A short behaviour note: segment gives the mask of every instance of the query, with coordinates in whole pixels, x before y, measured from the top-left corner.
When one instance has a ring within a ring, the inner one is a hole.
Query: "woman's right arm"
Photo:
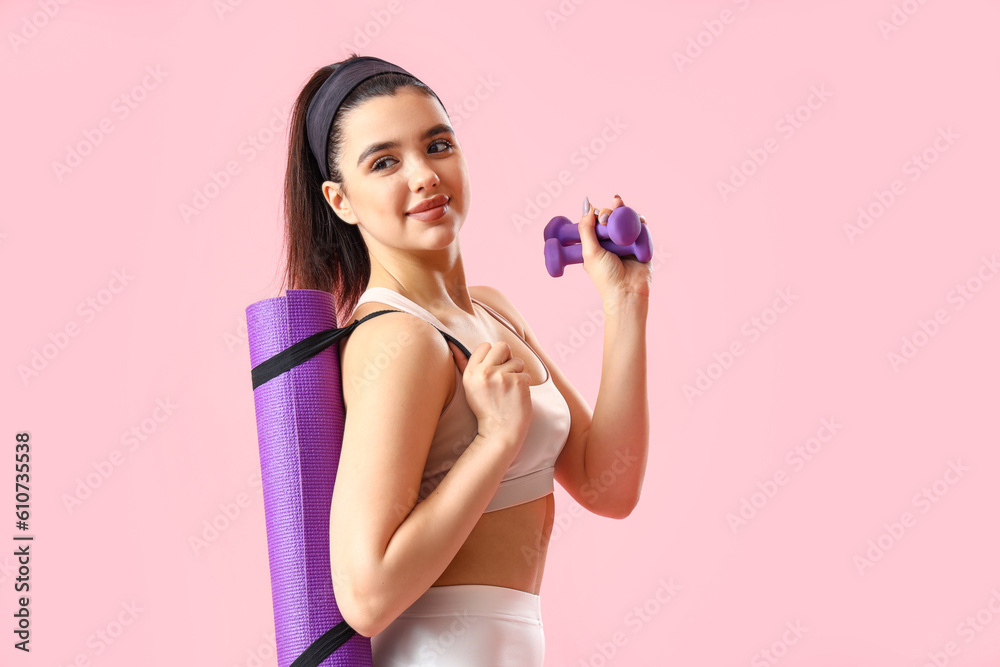
[[[389,315],[367,321],[363,337],[355,333],[345,344],[342,368],[342,383],[347,412],[342,449],[332,500],[330,523],[333,584],[339,609],[350,626],[368,638],[381,631],[434,583],[449,565],[484,512],[521,444],[504,435],[477,435],[432,493],[420,503],[416,502],[428,453],[455,371],[451,351],[440,332],[415,316]]]

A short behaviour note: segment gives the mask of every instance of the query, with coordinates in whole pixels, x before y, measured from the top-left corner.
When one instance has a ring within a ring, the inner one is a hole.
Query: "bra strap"
[[[475,299],[476,303],[477,303],[495,316],[499,320],[503,323],[520,339],[524,340],[524,336],[521,335],[509,320],[496,310],[488,305],[477,299]]]

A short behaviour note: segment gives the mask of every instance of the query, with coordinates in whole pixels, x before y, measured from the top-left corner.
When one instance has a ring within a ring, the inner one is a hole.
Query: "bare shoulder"
[[[424,320],[410,313],[400,311],[376,316],[358,326],[341,344],[341,369],[344,400],[347,405],[361,397],[361,389],[374,389],[372,393],[384,396],[401,388],[418,385],[435,389],[443,386],[447,394],[451,373],[451,353],[446,341],[439,331]]]

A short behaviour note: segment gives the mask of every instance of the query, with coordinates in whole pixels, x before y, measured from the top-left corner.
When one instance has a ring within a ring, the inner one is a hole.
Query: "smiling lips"
[[[435,195],[435,196],[421,202],[408,211],[407,215],[419,220],[426,222],[434,221],[443,216],[448,209],[449,198],[443,195]]]

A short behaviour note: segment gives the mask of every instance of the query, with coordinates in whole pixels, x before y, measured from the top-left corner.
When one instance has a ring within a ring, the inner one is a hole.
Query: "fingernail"
[[[616,195],[615,193],[614,198],[619,198],[617,199],[621,200],[621,198],[617,193]]]
[[[590,208],[589,197],[585,196],[584,202],[583,205],[583,215],[587,215],[590,211]]]
[[[598,222],[601,224],[605,224],[611,212],[610,210],[605,210],[599,215]]]

